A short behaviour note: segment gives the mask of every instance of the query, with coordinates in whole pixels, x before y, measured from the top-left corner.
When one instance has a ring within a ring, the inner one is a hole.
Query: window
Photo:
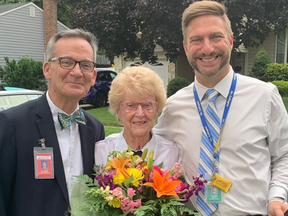
[[[276,61],[277,63],[281,63],[283,64],[288,62],[288,30],[286,30],[286,31],[278,35],[277,36],[277,44],[276,57]]]
[[[31,6],[29,8],[30,17],[35,17],[35,7]]]

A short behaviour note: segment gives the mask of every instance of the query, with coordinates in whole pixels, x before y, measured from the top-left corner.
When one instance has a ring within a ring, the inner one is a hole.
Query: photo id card
[[[221,203],[222,201],[222,190],[220,190],[220,189],[216,187],[211,185],[212,184],[207,184],[205,190],[205,197],[207,202],[210,203]]]
[[[34,147],[34,165],[35,175],[35,179],[54,179],[54,172],[53,153],[53,148],[51,147],[47,147],[44,149],[40,147]]]

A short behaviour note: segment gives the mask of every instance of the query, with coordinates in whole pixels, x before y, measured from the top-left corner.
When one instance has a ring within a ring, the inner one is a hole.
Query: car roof
[[[108,71],[117,72],[113,69],[115,68],[95,68],[97,72],[104,71]]]
[[[40,95],[44,94],[44,92],[36,90],[15,90],[11,91],[0,91],[0,96],[15,95]]]

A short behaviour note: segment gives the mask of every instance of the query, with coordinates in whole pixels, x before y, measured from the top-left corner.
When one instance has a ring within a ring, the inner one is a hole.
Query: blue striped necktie
[[[210,132],[213,139],[214,146],[212,146],[203,128],[203,131],[202,129],[201,144],[200,156],[199,167],[198,172],[205,177],[207,173],[211,176],[213,171],[213,154],[214,148],[219,136],[220,130],[220,121],[215,104],[215,102],[219,94],[216,90],[212,89],[208,89],[205,94],[208,99],[208,104],[205,115],[206,121]],[[217,209],[218,205],[217,203],[209,203],[205,202],[205,189],[204,187],[197,197],[197,208],[201,215],[205,216],[209,216]]]

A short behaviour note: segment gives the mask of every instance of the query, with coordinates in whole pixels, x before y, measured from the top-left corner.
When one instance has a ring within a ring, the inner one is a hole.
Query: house
[[[154,53],[158,58],[157,62],[153,64],[150,64],[146,61],[143,65],[139,59],[131,60],[127,59],[122,55],[114,59],[114,70],[117,72],[121,72],[125,67],[130,66],[142,65],[149,68],[154,71],[160,76],[163,81],[164,85],[164,88],[167,89],[167,84],[168,86],[169,81],[175,77],[175,64],[168,61],[163,50],[163,48],[158,45],[156,45],[154,52]]]
[[[28,56],[36,61],[44,61],[45,55],[45,43],[44,36],[45,32],[43,14],[43,10],[33,3],[29,2],[30,3],[19,3],[3,5],[0,5],[0,62],[0,66],[5,66],[5,62],[4,57],[8,56],[9,60],[13,59],[17,61],[24,56]],[[58,21],[57,24],[57,30],[61,31],[69,28]]]

